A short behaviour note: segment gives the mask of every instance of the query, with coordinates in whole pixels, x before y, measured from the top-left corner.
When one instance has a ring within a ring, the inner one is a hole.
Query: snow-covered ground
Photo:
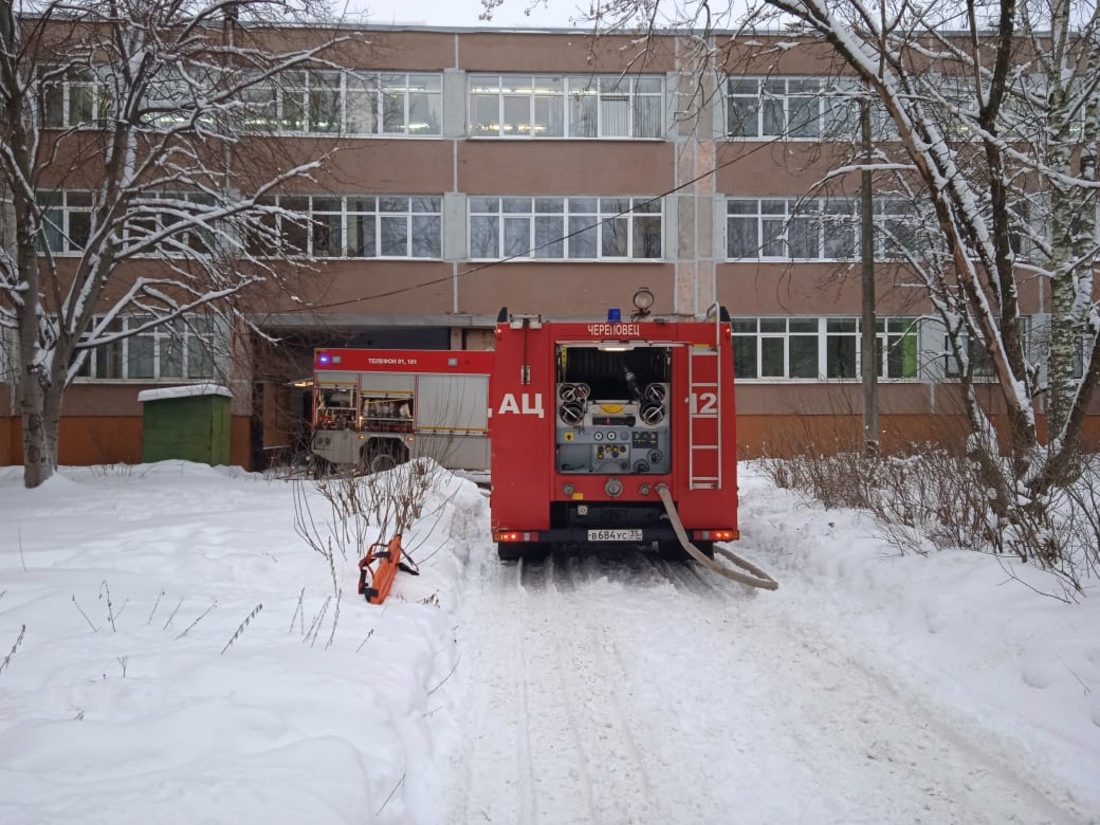
[[[18,467],[0,470],[0,823],[38,823],[711,823],[1100,822],[1100,594],[1069,606],[1038,594],[1008,574],[1044,590],[1051,583],[1034,569],[963,552],[898,558],[864,517],[805,504],[742,464],[739,551],[781,581],[775,593],[751,591],[696,568],[625,551],[592,558],[562,554],[541,565],[501,565],[488,538],[488,503],[471,481],[447,476],[406,540],[422,576],[400,574],[386,605],[372,607],[355,595],[356,558],[337,558],[342,596],[337,628],[329,563],[295,534],[293,484],[231,469],[168,462],[131,468],[67,469],[37,491],[24,491]]]

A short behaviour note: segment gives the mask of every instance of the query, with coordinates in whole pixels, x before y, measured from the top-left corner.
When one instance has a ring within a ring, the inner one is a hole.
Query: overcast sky
[[[503,0],[503,5],[494,10],[492,21],[479,20],[483,7],[480,0],[335,0],[334,5],[337,9],[346,1],[349,13],[359,16],[365,12],[366,22],[377,24],[413,24],[427,26],[491,27],[497,28],[539,27],[569,28],[575,25],[569,18],[576,17],[578,6],[588,7],[587,0],[542,0],[533,5],[531,0]]]

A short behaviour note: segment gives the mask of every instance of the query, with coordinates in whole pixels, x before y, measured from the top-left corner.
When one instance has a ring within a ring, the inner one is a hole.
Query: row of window
[[[862,319],[851,317],[759,317],[732,319],[735,369],[737,379],[852,380],[860,377]],[[950,379],[960,378],[961,370],[949,337],[938,322],[931,325],[915,317],[877,318],[875,359],[878,378],[892,380],[916,380],[930,375]],[[991,356],[985,347],[969,339],[964,331],[961,344],[971,377],[982,381],[994,379],[995,371]],[[1044,350],[1049,346],[1049,327],[1034,328],[1031,316],[1023,316],[1022,322],[1025,351]],[[1090,343],[1087,336],[1081,336],[1076,343],[1073,378],[1082,378],[1085,352]],[[929,335],[923,336],[922,326],[928,327]]]
[[[511,258],[580,260],[622,259],[659,260],[663,257],[664,212],[662,198],[628,197],[468,197],[468,256],[472,261]],[[443,221],[441,196],[300,195],[262,200],[261,227],[244,242],[254,255],[371,258],[442,258]],[[858,202],[852,199],[728,198],[726,208],[726,256],[728,260],[851,260],[859,255],[860,221]],[[90,233],[92,202],[88,192],[64,191],[43,194],[46,246],[56,254],[82,251]],[[917,249],[919,220],[907,202],[885,198],[874,202],[876,257],[882,260],[898,259]],[[165,229],[212,202],[203,194],[148,196],[135,204],[125,235],[134,242]],[[197,232],[162,243],[157,249],[168,254],[182,245],[197,248],[212,242],[210,233]]]
[[[665,132],[663,76],[580,75],[531,76],[469,75],[470,136],[485,137],[660,139]],[[341,70],[292,70],[244,90],[241,123],[245,128],[289,134],[323,134],[440,137],[442,133],[442,73],[387,73]],[[43,125],[52,128],[72,128],[99,124],[110,117],[113,106],[110,83],[84,68],[46,86],[41,107]],[[180,78],[169,78],[158,85],[149,106],[149,126],[168,126],[183,117],[193,93]]]
[[[739,317],[732,319],[735,371],[737,379],[854,380],[860,376],[861,340],[861,320],[853,317]],[[77,376],[97,380],[208,380],[225,371],[227,330],[215,319],[208,316],[187,316],[86,351]],[[920,350],[920,319],[908,317],[889,317],[876,320],[876,358],[878,377],[893,380],[919,379],[923,360]],[[96,337],[140,329],[152,321],[152,316],[130,315],[113,319]],[[942,349],[935,354],[924,353],[924,367],[941,360],[943,377],[958,377],[958,367],[945,336]],[[993,375],[988,355],[970,349],[975,377],[986,378]]]
[[[662,139],[666,133],[665,77],[661,75],[561,75],[471,74],[467,76],[469,136],[483,138]],[[380,72],[324,69],[320,70],[289,70],[245,90],[241,122],[246,128],[283,133],[441,137],[443,116],[443,74],[438,72]],[[730,76],[725,86],[726,135],[733,138],[848,140],[858,112],[858,87],[852,79],[787,76]],[[43,125],[54,128],[100,124],[111,115],[113,105],[110,80],[84,67],[46,85],[41,108]],[[151,85],[147,126],[169,125],[183,118],[198,90],[189,88],[181,74],[166,74]],[[897,137],[881,106],[871,107],[877,139]]]
[[[470,259],[491,260],[507,257],[584,260],[617,259],[662,259],[663,213],[661,199],[620,197],[603,198],[587,197],[472,197],[468,199]],[[249,253],[263,257],[306,255],[320,257],[441,259],[442,255],[442,198],[418,196],[281,196],[261,202],[260,226],[245,241]],[[45,196],[45,242],[53,253],[77,253],[85,247],[90,233],[91,196],[81,192],[56,192]],[[126,236],[136,239],[181,218],[184,209],[201,207],[206,201],[178,196],[165,196],[163,203],[170,208],[158,220],[153,200],[144,201]],[[159,248],[167,254],[184,243],[192,247],[212,243],[209,234],[191,233]]]
[[[305,255],[320,257],[387,258],[420,258],[437,259],[442,257],[442,218],[440,197],[392,196],[279,196],[263,203],[271,209],[264,217],[265,231],[249,237],[246,245],[251,254],[267,257]],[[306,216],[306,220],[298,219],[287,213]]]

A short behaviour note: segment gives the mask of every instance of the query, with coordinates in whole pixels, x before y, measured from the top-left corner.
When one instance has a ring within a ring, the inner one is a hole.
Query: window
[[[187,193],[178,192],[174,193],[144,193],[131,203],[126,226],[126,237],[131,244],[146,243],[153,237],[170,230],[175,225],[192,219],[214,204],[214,197],[205,193],[195,192]],[[158,241],[147,252],[162,254],[181,254],[188,250],[200,252],[212,252],[215,245],[213,233],[210,228],[196,227],[185,231],[178,231],[163,240]]]
[[[100,126],[111,114],[113,109],[111,91],[104,77],[91,68],[75,68],[66,72],[62,78],[44,83],[41,104],[41,121],[43,126],[49,128],[72,128],[84,126]]]
[[[381,76],[382,133],[388,135],[437,135],[441,134],[442,109],[441,76],[436,74],[386,74]]]
[[[860,253],[860,212],[858,200],[846,198],[764,199],[730,198],[727,202],[727,258],[731,260],[854,260]],[[877,260],[897,260],[920,250],[918,232],[919,221],[913,205],[900,199],[882,198],[875,200],[873,209]]]
[[[381,258],[442,258],[442,221],[440,197],[405,196],[327,196],[281,196],[265,204],[272,209],[263,222],[263,226],[248,242],[249,253],[262,257],[283,254],[322,257]]]
[[[1015,200],[1008,204],[1004,216],[1008,222],[1008,231],[1010,248],[1014,254],[1024,257],[1038,253],[1042,255],[1041,244],[1033,242],[1038,238],[1044,238],[1049,244],[1051,227],[1049,220],[1048,204],[1044,204],[1045,209],[1035,210],[1036,215],[1044,216],[1034,221],[1030,217],[1033,213],[1031,205],[1027,200]],[[983,198],[979,204],[980,214],[990,235],[989,242],[991,246],[995,243],[994,234],[995,230],[993,209],[988,200]],[[972,259],[979,259],[979,249],[972,243],[970,238],[964,238],[964,246],[967,256]],[[1074,214],[1069,232],[1077,234],[1083,225],[1080,214]]]
[[[860,87],[857,81],[849,77],[823,78],[730,76],[726,85],[726,132],[729,137],[740,138],[831,140],[850,141],[858,137]],[[897,140],[896,132],[881,103],[872,100],[872,134],[876,140]]]
[[[943,342],[944,375],[949,378],[960,378],[965,371],[967,364],[971,365],[971,377],[978,380],[988,380],[997,378],[992,356],[984,342],[980,340],[971,340],[969,333],[961,327],[958,337],[962,355],[965,360],[962,371],[949,333],[944,333]],[[1050,337],[1049,322],[1033,324],[1033,316],[1020,316],[1020,330],[1024,352],[1033,351],[1037,354],[1041,352],[1043,358],[1049,357]],[[1083,348],[1087,343],[1087,336],[1078,339],[1074,363],[1074,378],[1080,378],[1082,363],[1076,360],[1085,353]]]
[[[1031,352],[1031,357],[1049,364],[1052,343],[1051,336],[1052,316],[1041,316],[1035,323],[1031,316],[1023,316],[1020,320],[1024,323],[1023,330],[1027,335],[1025,350]],[[1084,327],[1074,338],[1072,360],[1072,377],[1079,381],[1084,375],[1086,361],[1091,358],[1094,344],[1093,335]]]
[[[39,201],[43,211],[43,232],[41,240],[51,252],[63,254],[80,252],[84,249],[90,236],[92,212],[92,194],[88,192],[66,190],[40,193]]]
[[[977,139],[976,125],[978,120],[978,98],[968,71],[964,73],[929,73],[920,86],[924,109],[941,131],[945,139],[953,143],[966,143]]]
[[[738,318],[733,320],[733,342],[735,357],[735,375],[739,378],[818,378],[819,342],[819,318]]]
[[[876,345],[875,349],[876,375],[883,379],[913,379],[918,377],[918,324],[915,318],[876,318]],[[862,323],[861,318],[826,318],[825,367],[824,375],[830,379],[857,379],[861,377]]]
[[[875,257],[879,260],[905,260],[908,256],[924,257],[925,253],[921,252],[920,239],[918,233],[919,216],[915,207],[911,202],[897,198],[879,198],[874,201],[873,208],[875,231]]]
[[[988,350],[982,342],[972,340],[967,333],[963,332],[960,336],[960,345],[961,351],[957,354],[949,335],[944,335],[944,373],[947,378],[958,378],[962,376],[969,364],[971,368],[971,377],[976,378],[991,378],[995,376],[995,372],[992,358]],[[960,370],[959,359],[956,355],[962,355],[966,361]]]
[[[247,113],[244,125],[261,130],[273,130],[288,133],[323,134],[437,136],[441,134],[442,110],[442,78],[440,74],[396,73],[369,73],[335,70],[292,70],[256,84],[244,91]]]
[[[732,199],[727,200],[727,255],[728,259],[823,260],[844,260],[853,258],[857,254],[859,221],[856,202],[849,199]]]
[[[861,376],[860,360],[861,346],[861,329],[860,318],[829,318],[825,320],[826,328],[826,338],[825,342],[826,364],[825,374],[828,378],[841,379],[853,379]]]
[[[663,78],[656,76],[541,76],[519,75],[473,75],[470,79],[470,136],[479,137],[584,138],[615,138],[626,139],[661,138],[663,134]]]
[[[15,330],[4,326],[0,326],[0,383],[14,383],[17,379],[17,365],[20,359],[17,350],[18,343]]]
[[[888,318],[877,320],[877,356],[879,377],[890,379],[910,379],[918,377],[919,365],[918,334],[918,320],[914,318]]]
[[[606,259],[660,259],[662,252],[662,202],[658,199],[621,197],[596,198],[592,197],[470,197],[469,202],[469,253],[471,260],[508,258],[589,260]]]
[[[189,62],[184,66],[161,66],[149,79],[142,105],[141,117],[143,125],[162,130],[190,126],[193,119],[206,128],[216,128],[215,121],[218,112],[205,101],[216,95],[219,82],[218,72],[214,67]]]
[[[732,77],[727,80],[727,134],[733,137],[754,137],[819,138],[822,133],[822,115],[825,108],[825,90],[827,82],[816,78],[774,78]]]
[[[861,327],[859,318],[823,318],[811,317],[765,318],[736,318],[732,320],[735,372],[738,379],[858,379],[860,375]],[[884,379],[914,379],[918,377],[917,320],[910,318],[884,318],[877,321],[877,374]]]
[[[172,320],[151,329],[95,347],[88,351],[78,372],[78,377],[103,380],[194,380],[215,378],[226,357],[226,334],[215,318],[208,316],[187,316]],[[137,329],[153,320],[151,316],[133,315],[113,319],[96,337]],[[92,336],[84,335],[84,341]]]

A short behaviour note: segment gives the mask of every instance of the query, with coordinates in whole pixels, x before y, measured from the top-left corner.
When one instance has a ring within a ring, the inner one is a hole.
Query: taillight
[[[510,531],[494,531],[493,536],[493,540],[499,542],[534,542],[538,541],[538,532]]]
[[[738,539],[738,532],[734,530],[723,529],[717,530],[697,530],[693,531],[693,538],[705,541],[730,541]]]

